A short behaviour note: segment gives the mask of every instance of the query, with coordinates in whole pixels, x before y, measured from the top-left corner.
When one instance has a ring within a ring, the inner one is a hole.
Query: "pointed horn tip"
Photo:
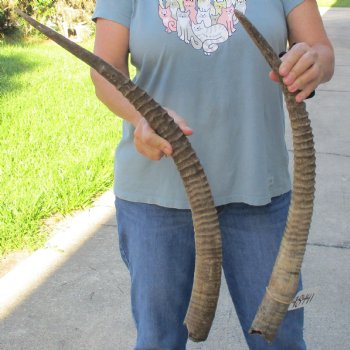
[[[15,13],[21,16],[25,13],[20,10],[21,9],[15,8],[14,11]]]
[[[29,16],[24,12],[17,8],[15,8],[14,11],[16,14],[25,19]]]

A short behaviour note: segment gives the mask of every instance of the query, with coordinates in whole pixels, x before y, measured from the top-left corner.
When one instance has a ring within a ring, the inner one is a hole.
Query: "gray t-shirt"
[[[270,80],[268,76],[270,69],[264,59],[237,20],[232,11],[233,7],[240,9],[266,37],[276,52],[285,51],[287,36],[286,15],[303,0],[273,0],[269,1],[253,0],[197,0],[98,0],[93,18],[103,18],[115,21],[130,29],[130,50],[132,62],[138,70],[134,82],[145,90],[163,106],[172,109],[185,118],[194,132],[190,140],[206,172],[213,194],[216,206],[232,202],[243,202],[253,205],[268,204],[273,197],[289,191],[291,186],[288,170],[288,157],[284,137],[284,117],[282,95],[278,85]],[[181,179],[171,158],[163,158],[159,161],[150,161],[137,152],[133,144],[133,126],[124,121],[122,139],[116,151],[115,172],[115,192],[118,197],[126,200],[184,209],[189,206]]]

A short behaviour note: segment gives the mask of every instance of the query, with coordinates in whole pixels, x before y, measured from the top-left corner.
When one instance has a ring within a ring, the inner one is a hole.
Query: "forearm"
[[[111,84],[102,77],[96,71],[92,70],[91,73],[91,78],[94,84],[95,88],[96,95],[100,101],[106,105],[115,115],[131,123],[136,127],[138,123],[142,118],[140,114],[128,100]]]

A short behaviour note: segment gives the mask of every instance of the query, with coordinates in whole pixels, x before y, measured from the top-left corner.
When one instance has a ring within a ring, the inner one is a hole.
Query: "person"
[[[256,0],[163,0],[98,0],[93,17],[96,23],[95,53],[128,76],[128,56],[137,70],[133,81],[167,109],[184,134],[188,136],[207,174],[217,209],[222,233],[223,251],[223,268],[229,291],[248,345],[250,349],[306,350],[303,334],[303,309],[288,312],[277,334],[275,341],[270,345],[261,337],[247,333],[265,291],[277,253],[285,225],[291,196],[291,183],[288,171],[288,155],[284,138],[284,115],[282,94],[277,79],[234,15],[233,8],[237,8],[249,18],[267,39],[276,52],[285,51],[288,42],[292,47],[283,57],[279,72],[289,91],[296,92],[296,102],[303,102],[319,84],[329,80],[333,73],[334,59],[332,46],[326,34],[315,0],[285,0],[264,2]],[[115,172],[115,191],[120,253],[130,273],[132,312],[137,331],[136,349],[185,349],[188,336],[187,329],[183,324],[192,288],[195,255],[193,226],[187,198],[179,175],[171,158],[172,149],[170,144],[154,132],[140,113],[111,85],[93,70],[91,74],[98,98],[116,115],[123,118],[123,136],[116,151]]]

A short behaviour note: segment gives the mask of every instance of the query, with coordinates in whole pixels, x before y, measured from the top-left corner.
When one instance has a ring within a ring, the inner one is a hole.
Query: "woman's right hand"
[[[134,144],[138,152],[144,156],[152,160],[160,160],[164,156],[171,156],[173,151],[171,146],[169,142],[160,136],[151,128],[146,119],[142,117],[137,124],[134,133]],[[167,109],[169,115],[173,118],[175,122],[186,136],[190,136],[193,132],[191,128],[188,127],[186,121],[178,115],[174,111]]]

